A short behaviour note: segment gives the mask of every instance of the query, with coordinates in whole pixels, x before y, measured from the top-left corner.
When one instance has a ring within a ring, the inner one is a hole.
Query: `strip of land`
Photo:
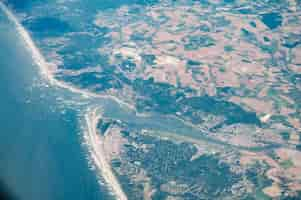
[[[98,133],[97,128],[97,124],[101,116],[97,114],[97,109],[94,109],[86,113],[85,118],[87,126],[87,131],[85,131],[85,137],[86,141],[90,148],[91,154],[91,156],[95,164],[95,165],[101,173],[101,174],[108,185],[109,185],[116,196],[117,199],[122,200],[127,200],[127,196],[124,193],[117,179],[113,173],[112,169],[105,156],[103,138],[100,134],[96,134]]]
[[[107,98],[115,101],[121,105],[126,107],[132,110],[135,110],[134,106],[128,104],[115,97],[107,95],[100,95],[78,88],[72,86],[64,82],[55,79],[51,70],[53,63],[48,63],[34,43],[29,34],[15,16],[4,4],[5,3],[0,2],[0,8],[7,16],[10,21],[14,23],[19,34],[25,44],[26,48],[31,52],[32,58],[39,67],[42,77],[50,83],[53,86],[61,88],[66,89],[74,93],[79,94],[85,97]],[[97,130],[96,128],[98,120],[101,117],[96,115],[96,110],[91,111],[93,112],[87,114],[85,118],[87,123],[87,128],[86,135],[87,141],[91,148],[91,156],[101,174],[105,180],[112,189],[118,200],[127,200],[127,199],[111,169],[110,165],[105,158],[104,153],[103,144],[99,135],[97,135]]]
[[[135,107],[113,96],[109,95],[98,94],[85,90],[78,88],[75,87],[62,81],[60,81],[55,78],[51,69],[55,69],[57,68],[54,63],[50,63],[46,61],[46,60],[40,51],[35,44],[27,30],[24,27],[19,21],[15,15],[6,7],[4,3],[0,2],[0,7],[7,16],[10,21],[14,23],[18,32],[26,47],[30,52],[35,63],[39,66],[41,75],[45,79],[53,86],[61,88],[66,89],[74,93],[79,94],[85,97],[109,99],[111,99],[116,102],[122,106],[124,106],[129,109],[136,111]]]

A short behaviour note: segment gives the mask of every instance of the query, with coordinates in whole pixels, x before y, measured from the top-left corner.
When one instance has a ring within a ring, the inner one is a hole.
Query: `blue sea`
[[[88,107],[97,107],[101,109],[104,117],[120,121],[127,125],[130,129],[139,130],[145,129],[176,134],[231,148],[234,146],[227,143],[202,134],[200,130],[174,117],[157,112],[148,113],[144,115],[137,115],[136,111],[121,105],[113,99],[109,99],[100,97],[86,98],[69,90],[52,85],[40,73],[40,68],[32,57],[33,53],[26,45],[14,22],[0,9],[0,103],[1,107],[0,124],[0,181],[17,199],[24,200],[97,200],[105,200],[114,199],[114,197],[97,170],[93,170],[88,149],[83,138],[83,117]],[[66,77],[56,74],[58,80],[71,84],[78,89],[90,89],[90,92],[99,92],[109,86],[113,74],[117,80],[122,78],[113,73],[105,58],[99,55],[98,49],[106,42],[106,28],[94,26],[93,22],[96,18],[99,10],[114,9],[126,4],[151,4],[157,2],[156,0],[85,0],[60,1],[46,0],[3,0],[8,7],[28,32],[36,46],[41,52],[46,61],[51,62],[53,52],[57,52],[62,60],[58,67],[65,70],[75,70],[82,69],[88,66],[102,66],[102,73],[91,73],[76,77]],[[282,23],[282,17],[278,13],[272,12],[260,16],[264,24],[271,29],[277,29]],[[232,111],[241,114],[236,117],[250,123],[254,118],[258,120],[255,115],[250,115],[232,104],[221,104],[225,107],[232,105]],[[216,102],[206,97],[201,99],[198,106],[206,108]],[[267,150],[275,146],[267,146],[251,149],[257,151]],[[91,88],[101,82],[103,87],[93,91]],[[53,38],[57,39],[54,43],[50,43]],[[252,12],[247,10],[240,10],[240,12]],[[248,147],[239,147],[234,148],[248,149]],[[223,1],[229,4],[233,1]],[[215,110],[221,108],[216,105]]]
[[[0,126],[0,179],[14,196],[21,200],[53,200],[74,199],[78,200],[109,199],[114,198],[105,184],[99,184],[104,181],[98,176],[98,172],[91,169],[87,148],[84,144],[82,124],[83,112],[90,105],[102,107],[105,117],[122,121],[131,127],[141,129],[145,128],[164,131],[172,131],[176,129],[179,134],[190,134],[199,137],[196,130],[175,119],[157,114],[142,117],[138,117],[135,113],[113,101],[109,99],[93,99],[86,102],[78,99],[82,98],[65,89],[52,87],[39,73],[39,68],[32,58],[32,52],[27,48],[14,23],[1,11],[0,16],[0,82],[1,105]]]
[[[95,172],[90,169],[85,148],[83,148],[81,136],[80,135],[81,129],[79,121],[79,113],[76,107],[66,106],[68,105],[58,99],[64,98],[63,92],[48,87],[44,80],[40,78],[37,65],[32,61],[31,54],[25,47],[23,42],[17,33],[15,25],[8,21],[7,17],[0,11],[0,96],[1,113],[0,118],[0,179],[13,194],[18,199],[31,200],[76,199],[81,200],[92,199],[111,199],[108,191],[99,184]]]

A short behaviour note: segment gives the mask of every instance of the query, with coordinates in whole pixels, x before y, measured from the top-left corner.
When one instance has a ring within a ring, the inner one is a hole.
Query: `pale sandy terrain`
[[[101,95],[90,92],[86,90],[80,89],[73,86],[62,81],[55,79],[53,73],[55,73],[51,70],[56,67],[53,67],[53,63],[47,63],[44,57],[31,38],[30,35],[20,23],[18,20],[10,10],[1,2],[0,3],[0,7],[5,13],[8,17],[16,26],[17,30],[19,33],[27,48],[30,52],[35,63],[39,66],[40,72],[43,78],[49,82],[52,86],[61,88],[66,89],[74,93],[82,95],[82,96],[87,98],[91,97],[106,98],[111,99],[128,108],[135,111],[135,107],[113,96],[105,95]]]
[[[291,87],[290,83],[286,82],[276,89],[284,94],[278,95],[270,95],[274,98],[269,97],[269,90],[273,84],[283,81],[278,75],[279,69],[269,69],[264,67],[264,60],[268,59],[268,55],[263,53],[255,45],[242,40],[228,39],[220,32],[212,35],[213,39],[218,41],[216,45],[191,51],[185,50],[179,43],[186,38],[188,28],[182,32],[171,34],[177,26],[184,20],[186,25],[193,26],[197,17],[186,13],[186,7],[180,7],[181,11],[169,9],[164,10],[165,15],[172,18],[161,30],[157,30],[153,27],[143,22],[131,24],[122,28],[121,32],[112,32],[112,37],[118,41],[107,49],[99,49],[100,53],[107,51],[111,53],[110,61],[115,62],[115,56],[120,55],[125,59],[133,60],[137,66],[141,66],[143,61],[142,54],[152,54],[156,56],[153,66],[146,66],[144,70],[138,67],[137,71],[126,76],[131,79],[138,77],[147,78],[154,78],[155,82],[164,82],[175,86],[179,85],[196,89],[200,93],[204,91],[211,96],[216,95],[216,87],[231,87],[238,88],[243,86],[254,92],[258,90],[257,96],[247,97],[233,96],[227,100],[237,104],[248,110],[254,111],[263,123],[270,124],[274,115],[281,115],[287,117],[289,123],[297,130],[301,130],[301,121],[293,116],[295,110],[293,106],[282,105],[280,109],[276,109],[277,100],[285,99],[292,105],[296,103],[286,95]],[[268,154],[242,151],[240,161],[242,165],[250,165],[256,161],[267,163],[270,168],[265,175],[272,180],[273,184],[262,191],[273,198],[280,196],[283,188],[281,178],[286,178],[291,181],[287,186],[292,190],[300,190],[301,173],[300,152],[285,148],[275,151],[280,160],[273,159]],[[96,94],[87,90],[80,89],[64,82],[55,79],[54,74],[59,70],[55,62],[51,63],[47,62],[41,52],[36,46],[28,33],[14,15],[0,1],[0,7],[15,25],[25,45],[30,52],[35,63],[39,66],[42,77],[53,86],[65,89],[86,98],[109,98],[130,109],[136,111],[134,106],[116,97],[121,92],[112,90],[105,94]],[[88,128],[85,133],[85,137],[91,149],[91,156],[97,168],[118,199],[123,200],[127,198],[113,172],[108,158],[103,136],[97,134],[96,127],[99,117],[96,110],[89,110],[85,117]],[[281,136],[273,132],[263,130],[258,132],[257,137],[248,133],[232,135],[225,137],[221,135],[215,138],[226,143],[239,146],[252,147],[258,146],[258,138],[262,141],[282,142]],[[242,28],[246,28],[257,35],[265,34],[279,40],[279,35],[269,33],[264,25],[257,19],[257,29],[252,28],[248,23],[249,19],[241,19],[237,16],[230,15],[226,17],[231,21],[234,32],[230,31],[234,38],[240,38]],[[155,32],[154,44],[137,44],[126,41],[121,41],[121,37],[128,41],[131,35],[137,31],[137,27],[142,28],[151,35]],[[297,73],[301,72],[297,65],[301,65],[301,50],[299,48],[292,51],[292,63],[288,67]],[[101,67],[94,68],[92,66],[82,71],[63,71],[65,75],[74,75],[101,70]],[[101,17],[94,22],[102,26],[115,27],[118,22],[110,21],[106,22]],[[111,155],[115,155],[120,149],[113,137],[107,139],[111,141]],[[204,146],[203,141],[177,136],[178,140],[191,142]],[[161,11],[154,7],[147,14],[157,20]],[[299,144],[299,134],[291,134],[290,143]],[[200,65],[194,64],[193,70],[187,66],[187,60],[202,61]],[[224,45],[234,46],[235,52],[224,52]],[[291,161],[293,165],[284,170],[282,165],[284,161]],[[117,13],[120,18],[129,10],[125,7]],[[295,5],[294,0],[291,3],[293,11]],[[197,36],[200,32],[195,32],[190,34]],[[282,56],[276,53],[276,57]],[[168,42],[172,39],[174,43]]]
[[[35,62],[39,67],[42,77],[49,82],[52,86],[67,89],[72,92],[87,97],[111,98],[122,105],[126,105],[126,107],[134,109],[134,107],[114,97],[110,96],[98,95],[72,86],[58,80],[54,78],[53,73],[50,69],[51,63],[46,63],[45,59],[39,50],[35,45],[29,34],[19,22],[17,18],[13,14],[1,1],[0,3],[0,7],[8,17],[16,26],[19,33],[27,48],[31,53],[32,57]],[[91,113],[87,113],[85,117],[87,125],[88,130],[86,131],[86,135],[87,141],[90,146],[92,151],[91,155],[99,171],[101,171],[101,174],[112,189],[117,198],[121,200],[127,200],[126,196],[123,192],[118,182],[111,169],[110,164],[106,161],[103,150],[103,145],[100,137],[98,137],[96,127],[98,120],[101,116],[97,116],[96,110],[92,110]]]
[[[117,199],[122,200],[127,200],[127,197],[123,191],[117,179],[113,173],[112,169],[106,158],[104,147],[103,137],[99,135],[96,127],[98,122],[101,117],[100,115],[97,115],[97,109],[92,109],[94,110],[89,110],[85,116],[86,124],[87,122],[87,131],[85,131],[85,137],[89,146],[91,147],[91,156],[96,166],[101,173],[101,176],[105,179],[106,183],[110,186]]]

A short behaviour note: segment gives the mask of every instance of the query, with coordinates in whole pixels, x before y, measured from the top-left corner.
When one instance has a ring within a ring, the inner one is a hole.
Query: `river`
[[[175,118],[153,113],[145,116],[137,115],[132,106],[128,105],[113,97],[96,95],[65,84],[54,79],[49,74],[45,66],[47,64],[27,32],[18,22],[14,16],[2,6],[0,10],[0,95],[1,110],[0,123],[0,178],[19,199],[28,199],[32,200],[49,199],[78,199],[111,199],[112,195],[104,184],[98,184],[104,181],[99,177],[99,173],[90,169],[93,165],[89,161],[91,156],[85,143],[83,129],[88,127],[83,125],[85,113],[91,107],[101,108],[103,116],[127,123],[129,127],[137,129],[145,129],[175,134],[199,140],[232,148],[247,149],[242,147],[231,145],[207,136],[197,129]],[[256,151],[265,150],[260,146]]]

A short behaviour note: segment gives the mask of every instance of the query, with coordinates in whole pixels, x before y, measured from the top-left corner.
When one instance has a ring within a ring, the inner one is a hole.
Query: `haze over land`
[[[85,102],[87,108],[78,111],[86,116],[86,127],[83,131],[89,148],[90,157],[97,168],[95,175],[100,175],[116,199],[279,199],[284,200],[301,198],[301,119],[300,115],[301,83],[301,6],[299,1],[292,0],[274,1],[207,0],[203,1],[184,0],[172,1],[167,0],[149,1],[53,1],[41,0],[37,1],[5,1],[1,8],[15,25],[45,78],[52,87],[58,87],[79,96],[73,103]]]

